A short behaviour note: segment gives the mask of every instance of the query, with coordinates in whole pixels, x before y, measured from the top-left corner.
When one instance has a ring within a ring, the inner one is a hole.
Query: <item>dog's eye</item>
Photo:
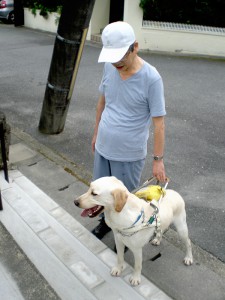
[[[94,196],[98,196],[97,195],[93,190],[91,194]]]

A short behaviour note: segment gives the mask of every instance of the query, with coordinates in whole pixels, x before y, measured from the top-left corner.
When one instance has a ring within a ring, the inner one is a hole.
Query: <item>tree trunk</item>
[[[49,134],[57,134],[63,131],[70,102],[72,95],[77,73],[87,33],[89,24],[95,1],[96,0],[66,0],[64,3],[56,37],[50,69],[48,77],[39,125],[39,130],[44,133]]]

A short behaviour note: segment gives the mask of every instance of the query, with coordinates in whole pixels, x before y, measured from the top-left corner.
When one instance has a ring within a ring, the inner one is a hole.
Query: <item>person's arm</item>
[[[152,120],[153,120],[154,132],[153,152],[153,157],[159,157],[159,160],[154,160],[153,158],[153,164],[152,168],[153,172],[153,176],[157,178],[159,181],[164,182],[166,181],[166,177],[165,172],[164,163],[162,158],[164,154],[165,132],[165,130],[164,117],[153,117]]]
[[[97,136],[99,123],[100,123],[102,113],[105,107],[105,97],[104,95],[100,95],[97,105],[96,112],[96,120],[95,124],[93,137],[92,140],[92,150],[94,153],[95,149],[95,144]]]

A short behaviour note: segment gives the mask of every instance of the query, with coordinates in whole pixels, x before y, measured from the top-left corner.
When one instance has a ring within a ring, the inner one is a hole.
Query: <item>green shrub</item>
[[[40,10],[40,15],[47,18],[48,17],[48,13],[55,12],[61,13],[62,6],[63,2],[63,0],[23,0],[23,6],[31,9],[33,14],[36,15],[36,11],[39,10]]]
[[[166,22],[170,22],[201,25],[210,26],[225,27],[225,20],[224,16],[225,8],[225,0],[184,0],[186,1],[178,0],[140,0],[140,6],[143,10],[144,16],[143,15],[144,20],[161,21]]]

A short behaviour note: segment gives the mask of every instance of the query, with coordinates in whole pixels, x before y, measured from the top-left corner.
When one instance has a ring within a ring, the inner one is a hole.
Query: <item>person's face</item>
[[[122,71],[126,71],[132,67],[134,60],[135,57],[137,53],[138,49],[138,44],[136,41],[128,50],[121,60],[115,63],[112,63],[112,64],[119,72]]]

